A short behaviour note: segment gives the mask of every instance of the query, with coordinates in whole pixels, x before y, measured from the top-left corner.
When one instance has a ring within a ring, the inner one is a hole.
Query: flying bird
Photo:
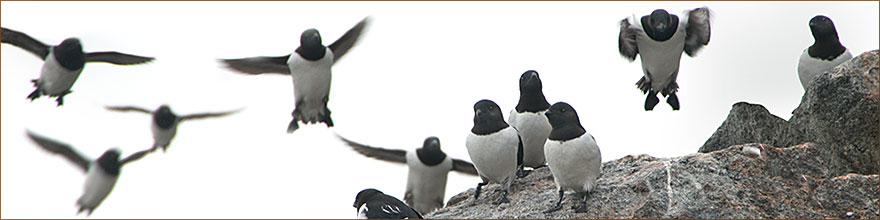
[[[165,153],[169,144],[176,134],[177,126],[183,121],[200,119],[225,116],[240,111],[241,109],[233,111],[210,113],[197,113],[179,116],[172,112],[169,106],[165,105],[161,105],[158,109],[154,111],[132,106],[105,106],[106,109],[114,111],[125,112],[138,112],[152,115],[151,131],[154,139],[154,143],[151,149],[153,151],[161,147]]]
[[[118,149],[112,148],[104,152],[100,157],[95,160],[91,160],[79,153],[71,146],[27,131],[27,136],[39,146],[43,149],[51,153],[60,155],[64,157],[86,173],[87,177],[85,182],[83,195],[76,201],[79,208],[77,214],[87,211],[87,215],[91,215],[94,210],[100,205],[113,189],[119,177],[122,166],[142,158],[151,151],[149,149],[140,151],[130,155],[120,160],[120,154]]]
[[[34,100],[44,95],[51,97],[56,97],[57,106],[63,105],[63,96],[72,93],[70,89],[81,73],[86,62],[104,62],[119,65],[127,65],[147,63],[155,58],[132,55],[116,52],[96,52],[84,53],[80,40],[76,38],[68,38],[62,41],[59,45],[51,46],[45,44],[21,32],[5,28],[0,28],[0,41],[10,44],[23,49],[35,55],[44,61],[39,78],[31,81],[36,88],[27,98]]]
[[[395,197],[385,194],[378,190],[370,188],[371,189],[365,189],[359,192],[353,205],[358,211],[358,219],[423,219],[422,215],[418,212],[405,204]]]
[[[634,22],[635,18],[628,18],[620,21],[619,45],[619,53],[631,62],[635,60],[637,55],[641,55],[641,62],[644,75],[636,84],[641,91],[647,95],[644,107],[646,111],[652,110],[659,102],[657,92],[667,98],[667,102],[675,111],[680,109],[679,101],[676,94],[679,88],[676,81],[679,71],[679,65],[682,51],[693,58],[703,46],[708,44],[710,37],[710,9],[703,7],[687,11],[687,16],[679,22],[678,16],[670,14],[665,10],[657,9],[649,15],[643,16],[639,22]]]
[[[810,81],[816,76],[823,73],[844,62],[853,58],[849,50],[840,43],[837,31],[831,19],[822,15],[817,15],[810,20],[809,24],[815,43],[802,51],[798,65],[798,71],[799,79],[805,91],[810,84]]]
[[[255,75],[267,73],[288,74],[292,76],[294,89],[295,107],[292,113],[293,118],[288,126],[287,132],[292,133],[299,128],[298,121],[306,124],[323,123],[330,127],[334,125],[330,116],[331,112],[327,107],[329,96],[332,66],[344,56],[359,39],[368,22],[369,18],[364,18],[337,40],[328,46],[322,45],[322,38],[316,29],[307,29],[301,35],[300,44],[291,55],[272,57],[266,56],[235,59],[220,59],[228,68],[242,73]]]
[[[601,174],[601,154],[594,137],[582,127],[576,111],[568,104],[564,102],[557,102],[545,113],[550,120],[553,129],[544,148],[549,167],[556,183],[559,196],[555,206],[545,211],[547,213],[556,211],[560,209],[565,190],[572,190],[582,195],[583,200],[579,206],[575,207],[575,213],[581,213],[586,212],[586,203],[587,197],[596,187],[596,182]]]
[[[443,207],[448,171],[455,171],[476,176],[478,174],[472,163],[466,161],[449,157],[440,149],[440,140],[436,137],[429,137],[425,139],[422,147],[409,151],[373,147],[355,142],[337,135],[343,141],[353,149],[362,155],[385,161],[397,163],[405,163],[408,167],[408,172],[407,183],[404,200],[407,204],[421,213],[429,213],[435,210]]]

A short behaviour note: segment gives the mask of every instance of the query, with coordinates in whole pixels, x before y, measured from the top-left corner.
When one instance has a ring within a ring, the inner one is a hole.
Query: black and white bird
[[[809,24],[815,43],[803,51],[799,59],[798,68],[798,73],[800,81],[805,91],[813,78],[818,75],[823,73],[844,62],[853,58],[849,50],[840,43],[837,31],[831,19],[822,15],[817,15],[810,20]]]
[[[315,29],[308,29],[301,34],[300,45],[292,54],[278,57],[253,57],[238,59],[222,59],[221,61],[233,70],[248,74],[260,74],[269,73],[290,74],[293,79],[295,107],[292,113],[293,118],[288,127],[287,132],[291,133],[299,128],[298,122],[305,124],[323,123],[330,127],[334,125],[330,116],[331,112],[327,107],[329,96],[332,66],[340,60],[355,44],[368,23],[369,18],[365,18],[329,46],[324,46],[319,32]]]
[[[474,197],[474,205],[480,194],[482,186],[487,185],[490,181],[503,184],[502,191],[502,198],[494,203],[497,204],[510,202],[507,197],[510,186],[518,170],[522,167],[523,149],[523,145],[520,137],[516,129],[504,122],[502,113],[498,105],[494,102],[486,99],[477,102],[474,106],[475,115],[473,120],[474,124],[466,140],[466,147],[470,157],[483,182],[477,184]]]
[[[44,61],[39,78],[32,80],[36,89],[27,97],[33,100],[44,95],[51,97],[56,97],[57,106],[63,105],[63,97],[71,92],[71,88],[83,70],[84,66],[86,62],[103,62],[122,65],[142,64],[153,60],[155,58],[149,57],[145,57],[115,52],[98,52],[84,53],[79,39],[75,38],[67,38],[58,45],[54,46],[47,45],[21,32],[5,28],[0,31],[0,41],[19,47],[35,55]]]
[[[423,219],[422,215],[393,196],[387,195],[378,190],[370,188],[371,189],[365,189],[359,192],[353,205],[358,212],[358,219]]]
[[[586,212],[586,198],[596,187],[596,183],[601,174],[601,154],[594,137],[581,126],[577,113],[570,105],[564,102],[557,102],[545,113],[549,119],[553,128],[544,149],[548,164],[555,181],[559,195],[559,199],[555,206],[545,211],[546,214],[560,209],[565,190],[572,190],[583,195],[581,204],[575,208],[576,213]]]
[[[130,106],[105,106],[106,109],[114,111],[127,112],[131,111],[149,114],[152,115],[151,131],[154,139],[154,143],[151,149],[153,151],[161,147],[165,153],[169,144],[176,134],[177,126],[183,121],[225,116],[240,111],[240,110],[212,113],[197,113],[179,116],[172,112],[169,106],[165,105],[161,105],[157,110],[152,111],[138,107]]]
[[[87,215],[91,215],[94,210],[100,205],[113,189],[119,177],[122,166],[136,160],[140,159],[150,152],[149,149],[140,151],[130,155],[120,160],[120,154],[118,149],[112,148],[104,152],[100,157],[93,161],[80,154],[72,147],[67,144],[56,141],[27,131],[28,137],[43,149],[54,154],[59,154],[67,159],[87,174],[83,195],[76,201],[79,207],[78,214],[87,211]]]
[[[435,210],[443,207],[448,173],[450,170],[472,175],[478,175],[474,165],[466,161],[449,157],[440,149],[440,140],[436,137],[429,137],[425,139],[422,147],[409,151],[373,147],[357,143],[337,135],[342,140],[356,151],[365,156],[374,158],[385,161],[399,163],[405,163],[408,167],[408,173],[407,182],[404,200],[407,204],[421,213],[429,213]]]
[[[551,129],[550,123],[544,113],[549,109],[550,105],[546,99],[542,91],[542,83],[538,73],[533,70],[528,70],[522,74],[519,80],[520,97],[517,106],[510,112],[509,119],[510,126],[514,127],[518,131],[523,143],[523,167],[539,168],[545,165],[544,145],[550,133]]]
[[[644,76],[635,84],[643,93],[647,93],[644,109],[650,112],[659,102],[657,92],[667,98],[667,103],[675,110],[679,110],[680,106],[676,93],[679,87],[676,81],[679,71],[679,65],[682,51],[693,58],[701,48],[709,43],[710,35],[710,12],[708,8],[703,7],[687,11],[687,16],[680,22],[678,16],[669,14],[666,10],[660,9],[655,10],[649,15],[641,17],[640,22],[635,22],[635,17],[624,19],[620,22],[619,45],[619,53],[631,62],[635,60],[636,56],[640,55]]]

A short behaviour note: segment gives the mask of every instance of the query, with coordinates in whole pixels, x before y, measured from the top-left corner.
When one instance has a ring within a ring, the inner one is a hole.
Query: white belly
[[[96,161],[91,163],[91,165],[88,171],[83,194],[76,203],[84,209],[92,210],[97,207],[109,194],[112,190],[119,176],[112,176],[105,173],[98,166]]]
[[[296,53],[292,53],[288,62],[289,67],[293,78],[295,103],[300,103],[297,109],[301,111],[305,121],[317,122],[324,114],[325,100],[329,95],[331,76],[331,69],[333,62],[333,57],[332,52],[327,47],[325,57],[317,61],[309,61],[301,57]]]
[[[547,158],[547,162],[559,190],[564,190],[569,189],[578,192],[583,192],[592,191],[596,185],[596,181],[601,173],[601,156],[600,151],[595,141],[589,133],[585,133],[582,137],[563,142],[560,141],[548,140],[545,146],[545,153]]]
[[[44,95],[55,96],[62,94],[70,89],[82,71],[82,68],[77,70],[68,70],[61,66],[59,62],[55,58],[52,52],[50,52],[45,61],[42,67],[40,76],[38,80],[41,85],[40,90]]]
[[[510,125],[518,130],[523,142],[524,153],[523,156],[523,165],[527,167],[537,167],[545,163],[544,149],[544,145],[552,129],[552,128],[547,118],[543,113],[547,111],[542,111],[535,113],[526,112],[522,113],[517,113],[515,109],[510,112]]]
[[[672,76],[678,71],[681,56],[684,49],[684,42],[686,35],[684,25],[679,25],[675,34],[669,39],[662,42],[651,40],[649,36],[643,32],[638,35],[636,40],[639,50],[640,58],[645,76],[650,80],[653,91],[660,91],[676,79]]]
[[[419,212],[419,213],[426,214],[443,207],[443,201],[445,194],[445,190],[447,182],[448,173],[452,168],[452,161],[448,155],[442,163],[432,166],[426,166],[420,162],[415,151],[407,151],[406,158],[408,169],[407,188],[406,193],[411,195],[411,200],[405,197],[406,203]]]
[[[167,129],[163,129],[159,128],[157,124],[153,120],[151,127],[152,133],[154,140],[154,146],[164,147],[169,145],[171,140],[172,140],[176,133],[177,126],[179,121],[174,123],[176,124]]]
[[[515,174],[517,167],[517,152],[519,140],[516,132],[511,126],[493,134],[480,136],[470,133],[466,140],[466,146],[470,157],[475,167],[480,175],[486,177],[488,180],[503,184],[505,180]]]
[[[848,60],[852,59],[852,55],[847,48],[844,53],[833,60],[826,60],[816,59],[809,56],[807,47],[802,53],[799,59],[798,68],[798,72],[799,78],[803,88],[806,90],[810,83],[813,78],[831,69]]]

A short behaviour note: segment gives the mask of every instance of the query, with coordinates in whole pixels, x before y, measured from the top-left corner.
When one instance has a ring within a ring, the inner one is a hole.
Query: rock
[[[488,184],[476,205],[472,205],[474,189],[470,189],[453,197],[445,208],[426,214],[427,218],[459,219],[468,218],[731,218],[845,218],[849,212],[852,217],[878,219],[878,198],[880,179],[877,175],[850,174],[831,178],[823,178],[828,172],[827,167],[831,162],[823,158],[829,153],[816,143],[808,143],[800,145],[782,148],[761,144],[739,145],[708,153],[699,153],[673,158],[657,158],[646,155],[628,156],[602,164],[603,174],[598,181],[598,187],[587,199],[588,213],[574,213],[571,207],[578,202],[573,193],[567,192],[563,202],[563,209],[546,215],[542,211],[552,206],[556,200],[556,187],[548,168],[537,169],[528,176],[514,181],[509,197],[510,203],[495,205],[490,204],[500,197],[499,184]],[[751,156],[742,150],[747,147],[761,149],[761,156]]]
[[[823,150],[832,152],[832,175],[836,176],[848,173],[871,174],[877,174],[880,169],[878,165],[880,151],[878,137],[878,117],[878,86],[878,51],[874,50],[863,54],[839,65],[827,72],[817,76],[807,90],[798,108],[794,110],[792,117],[789,121],[806,135],[807,140],[819,143]]]
[[[761,105],[742,102],[734,104],[727,118],[698,151],[704,153],[726,148],[735,145],[751,143],[763,143],[778,147],[785,147],[800,144],[806,140],[802,132],[785,120],[772,114],[765,108]]]

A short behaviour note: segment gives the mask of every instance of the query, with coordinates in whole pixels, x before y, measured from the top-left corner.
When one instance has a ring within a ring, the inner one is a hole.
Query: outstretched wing
[[[37,135],[28,130],[26,131],[29,138],[36,143],[43,149],[55,154],[60,154],[80,168],[83,172],[87,172],[89,167],[90,161],[84,157],[84,156],[77,152],[70,146],[66,144]]]
[[[0,42],[4,43],[8,43],[23,49],[35,55],[43,60],[48,56],[50,50],[49,46],[39,41],[34,39],[28,35],[21,32],[9,29],[4,27],[0,27]]]
[[[636,40],[637,35],[640,33],[640,29],[631,25],[628,19],[624,19],[620,21],[619,46],[619,50],[620,54],[629,60],[634,61],[638,52],[638,46]]]
[[[125,112],[132,111],[144,113],[149,114],[153,113],[149,110],[137,107],[131,106],[105,106],[105,109],[114,111]]]
[[[124,165],[130,162],[138,160],[142,158],[153,151],[155,149],[153,148],[149,148],[144,150],[143,150],[130,155],[121,160],[120,161],[120,166]]]
[[[255,75],[260,74],[269,73],[284,74],[289,75],[290,71],[287,62],[290,57],[290,55],[283,56],[271,57],[267,56],[253,57],[237,59],[220,59],[228,68],[242,73]]]
[[[353,141],[344,138],[337,134],[337,138],[338,137],[353,149],[359,153],[365,156],[373,158],[390,162],[402,163],[406,164],[406,151],[402,150],[395,150],[373,147],[357,143]]]
[[[701,8],[697,8],[688,12],[686,26],[685,51],[689,56],[693,57],[704,46],[708,44],[710,37],[710,26],[711,12],[706,6]]]
[[[336,62],[347,53],[348,50],[355,45],[361,34],[369,22],[369,17],[366,17],[353,27],[347,31],[344,35],[330,45],[328,46],[333,53],[334,57],[334,63]]]
[[[110,63],[118,65],[127,65],[140,64],[148,62],[155,59],[151,57],[146,57],[116,52],[109,51],[107,52],[92,52],[86,54],[86,62],[103,62]]]
[[[224,112],[210,113],[201,113],[185,115],[181,117],[181,121],[186,120],[202,119],[206,118],[215,117],[220,117],[235,113],[241,111],[241,109],[236,110]]]
[[[471,175],[477,176],[478,174],[473,164],[469,162],[463,160],[457,159],[453,159],[453,166],[452,170]]]

